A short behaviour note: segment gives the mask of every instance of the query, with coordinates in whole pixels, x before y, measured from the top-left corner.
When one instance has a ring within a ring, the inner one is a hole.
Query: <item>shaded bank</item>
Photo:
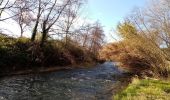
[[[31,72],[35,72],[43,70],[43,71],[55,69],[69,69],[64,66],[72,67],[72,65],[77,65],[89,63],[87,64],[98,62],[97,55],[87,49],[88,48],[83,47],[78,43],[72,40],[71,39],[67,41],[67,46],[64,41],[65,40],[48,40],[43,47],[40,47],[40,43],[39,41],[31,42],[30,39],[26,38],[15,38],[3,35],[0,35],[0,64],[1,68],[0,73],[1,75],[13,73],[24,72],[29,73],[31,70]]]
[[[0,77],[4,77],[8,76],[9,78],[9,76],[20,75],[35,74],[50,73],[51,72],[60,71],[64,70],[62,71],[67,70],[65,71],[70,70],[84,68],[88,68],[92,66],[94,67],[95,66],[99,64],[100,63],[81,63],[83,64],[79,64],[64,66],[60,66],[46,67],[38,67],[37,69],[31,68],[33,69],[21,70],[17,70],[12,72],[6,73],[2,73],[1,72]]]

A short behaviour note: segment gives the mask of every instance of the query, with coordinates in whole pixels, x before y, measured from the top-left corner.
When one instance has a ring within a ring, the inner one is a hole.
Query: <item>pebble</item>
[[[5,97],[0,96],[0,100],[8,100],[4,98]]]
[[[80,82],[85,81],[83,79],[79,79]]]

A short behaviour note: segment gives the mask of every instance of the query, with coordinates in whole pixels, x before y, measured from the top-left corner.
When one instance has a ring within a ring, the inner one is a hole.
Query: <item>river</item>
[[[66,70],[54,72],[40,74],[20,75],[0,78],[0,100],[111,100],[112,93],[111,91],[111,87],[115,84],[117,80],[113,76],[118,75],[116,76],[122,75],[122,71],[118,70],[118,68],[111,62],[106,62],[106,63],[89,68],[84,69],[80,69]]]

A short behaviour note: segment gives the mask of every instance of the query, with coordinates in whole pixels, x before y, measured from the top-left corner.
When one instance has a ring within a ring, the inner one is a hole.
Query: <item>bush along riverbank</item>
[[[67,39],[67,44],[62,40],[49,40],[45,43],[43,47],[40,46],[40,42],[38,41],[32,42],[27,38],[15,38],[7,36],[1,35],[0,36],[0,64],[1,68],[0,73],[1,75],[13,73],[18,72],[18,73],[22,73],[26,72],[28,73],[34,71],[40,71],[40,69],[45,69],[45,71],[65,68],[65,66],[69,66],[65,69],[69,69],[69,67],[73,67],[70,65],[75,65],[75,66],[83,64],[91,64],[97,62],[97,56],[92,52],[91,51],[70,39],[69,42]],[[61,66],[57,69],[56,66]],[[51,67],[51,66],[55,66],[56,67]]]
[[[114,95],[114,99],[119,100],[137,100],[135,99],[144,100],[170,100],[169,90],[170,82],[168,81],[163,81],[166,79],[168,80],[170,76],[170,48],[169,46],[161,47],[162,45],[158,43],[159,42],[154,40],[158,40],[158,38],[156,39],[152,37],[154,33],[154,32],[147,35],[143,33],[145,33],[145,31],[143,32],[142,33],[134,23],[127,21],[123,21],[125,22],[121,23],[117,26],[117,30],[122,39],[123,40],[111,43],[110,43],[104,46],[100,53],[101,53],[101,57],[104,59],[113,61],[118,62],[117,65],[122,68],[139,77],[143,79],[134,79],[133,78],[132,83],[129,84],[127,88],[115,96]],[[147,77],[152,78],[150,79],[146,78],[146,80],[145,77]],[[157,79],[157,80],[151,79],[153,78]]]

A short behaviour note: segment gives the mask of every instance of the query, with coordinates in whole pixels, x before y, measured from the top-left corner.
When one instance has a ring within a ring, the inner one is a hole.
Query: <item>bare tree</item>
[[[67,41],[68,37],[73,36],[75,34],[75,30],[73,28],[75,23],[76,24],[78,23],[77,20],[79,17],[80,16],[79,13],[80,8],[83,2],[80,0],[72,0],[68,5],[63,12],[63,16],[62,21],[59,21],[59,25],[58,26],[62,29],[60,30],[64,33],[62,34],[65,34],[65,44],[67,44]]]
[[[48,36],[48,34],[50,30],[59,19],[63,12],[66,7],[70,1],[70,0],[59,1],[57,0],[37,0],[37,1],[34,6],[35,6],[33,12],[37,14],[35,19],[34,17],[33,20],[33,24],[34,22],[32,33],[31,41],[34,41],[36,36],[36,34],[39,28],[39,31],[43,31],[41,32],[42,34],[41,45],[43,45],[46,40]]]
[[[42,0],[38,0],[37,3],[34,4],[37,4],[37,8],[36,6],[37,10],[37,14],[35,20],[35,24],[33,28],[31,39],[31,41],[34,41],[35,39],[38,28],[39,22],[40,22],[40,18],[42,14],[43,10],[41,6],[42,6]]]
[[[103,29],[99,22],[96,22],[93,27],[91,34],[91,41],[90,45],[91,43],[89,50],[90,48],[90,51],[94,53],[96,55],[97,55],[99,50],[101,49],[102,45],[104,42],[104,35],[105,37]]]
[[[98,52],[102,46],[105,42],[104,41],[105,37],[104,33],[103,28],[99,22],[98,21],[92,24],[87,24],[83,26],[81,26],[81,28],[79,30],[77,35],[79,36],[74,39],[78,39],[78,41],[82,46],[82,48],[83,46],[85,50],[86,49],[92,52],[97,55],[98,53]]]
[[[12,2],[11,0],[1,0],[0,3],[0,21],[2,21],[12,18],[14,16],[5,17],[7,18],[2,18],[2,15],[5,10],[9,10],[12,6],[13,8],[14,3],[15,5],[16,0]]]
[[[33,1],[27,0],[22,1],[24,0],[17,0],[15,4],[14,3],[12,10],[11,8],[11,12],[13,15],[17,15],[12,18],[15,22],[16,21],[20,28],[20,37],[22,37],[25,30],[28,25],[29,27],[32,18],[30,17],[32,16],[30,12],[32,11],[31,6],[33,6],[32,3],[33,5]]]
[[[82,41],[83,39],[82,43],[83,42],[82,46],[85,47],[87,47],[87,43],[90,38],[89,35],[90,37],[90,31],[93,27],[89,24],[85,27],[85,31],[82,35]]]
[[[170,11],[170,0],[152,0],[147,7],[147,8],[141,10],[141,9],[136,10],[128,19],[135,24],[138,28],[143,33],[147,36],[151,38],[150,39],[158,45],[158,46],[163,45],[166,47],[170,47],[170,15],[169,17]]]
[[[47,38],[49,32],[53,25],[58,21],[64,10],[71,0],[62,1],[62,3],[57,3],[57,0],[52,1],[50,0],[48,1],[43,2],[43,5],[44,3],[46,7],[45,8],[43,12],[42,25],[42,34],[41,45],[42,47]]]

